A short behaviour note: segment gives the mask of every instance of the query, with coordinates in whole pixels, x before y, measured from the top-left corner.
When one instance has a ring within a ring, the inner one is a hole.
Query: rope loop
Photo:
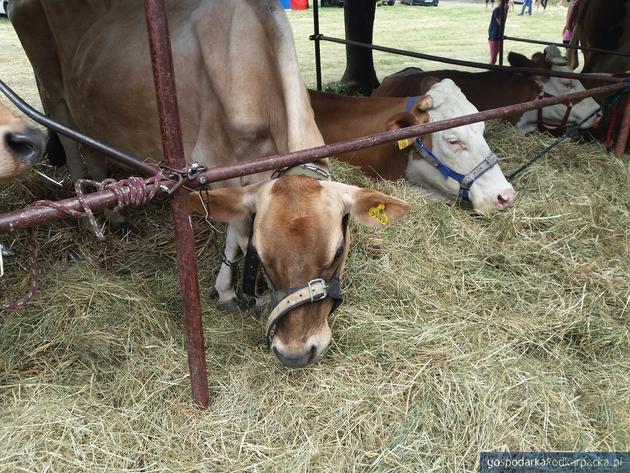
[[[154,198],[160,188],[160,183],[166,178],[160,173],[147,179],[133,176],[122,180],[106,179],[100,182],[87,179],[80,179],[75,182],[75,191],[81,210],[76,210],[66,205],[49,200],[41,200],[36,202],[31,206],[43,206],[50,207],[64,214],[78,218],[87,218],[91,228],[98,239],[102,241],[105,237],[102,229],[99,225],[94,214],[86,200],[85,191],[89,187],[97,191],[111,190],[117,198],[116,206],[111,210],[116,211],[133,206],[142,206]]]

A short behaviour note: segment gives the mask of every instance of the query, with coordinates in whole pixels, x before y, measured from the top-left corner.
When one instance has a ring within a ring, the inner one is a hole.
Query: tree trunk
[[[346,70],[340,82],[346,87],[348,92],[357,92],[368,96],[379,84],[374,68],[372,50],[353,46],[346,45]],[[372,44],[373,32],[376,4],[376,0],[346,0],[344,6],[345,36],[349,40]]]

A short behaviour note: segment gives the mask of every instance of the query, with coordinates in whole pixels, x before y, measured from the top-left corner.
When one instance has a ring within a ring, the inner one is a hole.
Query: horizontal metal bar
[[[52,207],[38,205],[3,214],[0,214],[0,233],[6,233],[29,228],[46,222],[67,218],[73,218]],[[118,202],[118,198],[113,190],[106,190],[98,192],[83,195],[83,199],[88,207],[94,210],[106,208],[113,206]],[[56,202],[71,210],[79,211],[83,209],[79,199],[75,197]],[[159,193],[165,194],[164,190],[169,189],[175,184],[171,181],[165,181],[161,184]]]
[[[566,45],[562,43],[558,43],[545,41],[528,39],[524,38],[508,36],[504,35],[503,38],[505,40],[509,40],[519,42],[536,44],[547,45],[553,45],[570,49],[575,49],[584,51],[601,53],[606,54],[628,57],[630,57],[630,53],[615,51],[604,49],[570,45]]]
[[[337,38],[323,35],[319,35],[318,40],[366,48],[398,55],[462,66],[476,68],[491,70],[497,70],[515,73],[521,73],[534,74],[543,76],[560,77],[564,78],[597,80],[610,83],[616,83],[624,80],[623,78],[613,77],[606,75],[594,74],[582,75],[584,74],[555,71],[551,71],[546,69],[509,66],[504,66],[454,59],[414,52],[393,48],[375,45]],[[311,36],[310,39],[315,41],[315,37]]]
[[[47,128],[78,142],[86,145],[107,155],[107,158],[132,168],[146,176],[153,176],[159,172],[159,167],[136,156],[126,153],[96,140],[69,127],[59,123],[40,113],[29,105],[0,79],[0,91],[23,113],[34,121]]]
[[[556,97],[546,98],[503,107],[447,120],[417,125],[392,131],[383,132],[343,142],[295,152],[282,156],[274,156],[241,162],[218,168],[212,168],[198,175],[207,182],[215,182],[255,173],[267,171],[308,162],[346,152],[375,146],[386,142],[395,141],[490,119],[507,117],[528,111],[560,103],[576,102],[590,96],[608,94],[626,88],[626,83],[617,83]]]
[[[187,182],[186,187],[194,188],[204,184],[286,167],[313,161],[347,152],[371,147],[384,143],[399,140],[465,125],[490,119],[504,118],[531,110],[561,103],[576,102],[589,96],[609,94],[624,89],[627,85],[625,83],[611,84],[558,97],[551,97],[498,108],[451,119],[417,125],[401,129],[379,133],[343,142],[298,151],[285,155],[277,155],[250,160],[222,167],[212,168],[199,174],[195,179]],[[0,234],[26,228],[37,224],[66,217],[62,212],[46,207],[24,209],[0,215]],[[96,209],[110,206],[116,202],[116,198],[111,190],[85,195],[85,199],[91,208]],[[81,209],[77,198],[62,201],[63,205],[68,205],[75,209]],[[165,180],[159,187],[163,190],[169,189],[174,185],[172,181]]]

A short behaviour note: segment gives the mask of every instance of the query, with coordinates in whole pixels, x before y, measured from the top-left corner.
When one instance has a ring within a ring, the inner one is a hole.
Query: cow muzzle
[[[29,127],[21,132],[10,132],[5,134],[3,138],[3,145],[7,152],[17,161],[25,165],[30,165],[32,162],[43,154],[46,146],[46,141],[45,136],[41,132],[34,128]]]

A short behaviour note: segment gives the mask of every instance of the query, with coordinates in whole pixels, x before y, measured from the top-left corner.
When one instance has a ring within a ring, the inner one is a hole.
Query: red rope
[[[87,218],[94,233],[98,239],[102,241],[105,237],[101,227],[98,224],[93,212],[85,200],[84,193],[86,186],[91,186],[98,191],[109,190],[113,191],[117,198],[117,205],[113,208],[114,212],[130,206],[140,206],[153,199],[158,191],[160,182],[165,178],[161,173],[146,179],[137,177],[131,177],[123,180],[117,181],[113,179],[106,179],[101,182],[84,179],[80,179],[75,182],[75,192],[82,210],[75,210],[60,203],[48,200],[41,200],[36,202],[31,206],[45,206],[53,208],[67,215],[79,218]]]
[[[161,173],[146,179],[133,177],[122,180],[107,179],[101,182],[83,179],[75,181],[75,191],[82,210],[75,210],[60,203],[48,200],[42,200],[35,202],[31,206],[45,206],[53,208],[65,214],[79,218],[87,218],[93,231],[99,240],[105,239],[102,229],[98,224],[92,210],[85,200],[84,194],[85,186],[91,186],[98,191],[107,190],[113,191],[117,198],[117,204],[112,210],[116,211],[131,206],[140,206],[153,199],[159,189],[159,185],[165,177]],[[37,247],[33,231],[29,229],[28,238],[28,243],[31,261],[30,268],[30,281],[26,294],[16,302],[0,305],[0,309],[14,311],[26,305],[37,292],[40,274],[37,258]]]

